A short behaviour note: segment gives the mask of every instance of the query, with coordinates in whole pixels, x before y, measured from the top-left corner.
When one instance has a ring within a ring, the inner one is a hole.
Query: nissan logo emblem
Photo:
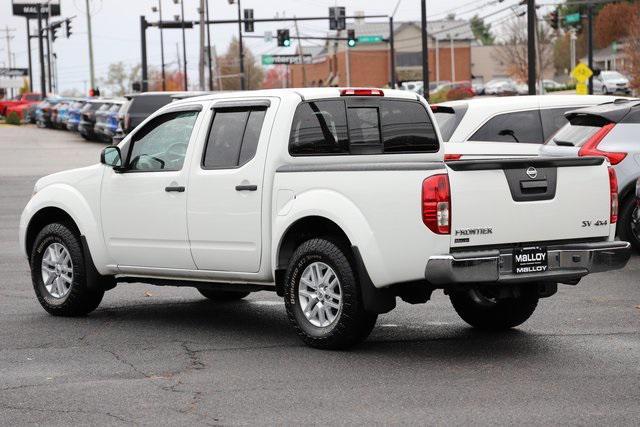
[[[538,171],[533,167],[529,167],[526,171],[527,176],[531,179],[535,179],[538,175]]]

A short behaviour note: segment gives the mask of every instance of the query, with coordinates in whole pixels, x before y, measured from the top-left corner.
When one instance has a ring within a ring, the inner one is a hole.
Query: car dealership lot
[[[637,422],[640,410],[640,257],[634,256],[625,270],[586,277],[576,288],[562,286],[555,298],[541,300],[539,308],[528,323],[510,333],[488,334],[471,330],[452,310],[448,299],[438,292],[428,304],[412,306],[399,301],[397,310],[379,317],[376,329],[364,344],[348,352],[317,351],[304,346],[289,326],[283,304],[275,294],[259,292],[238,303],[217,304],[207,301],[194,290],[124,283],[106,294],[100,308],[85,318],[54,318],[43,311],[33,294],[26,260],[17,247],[18,217],[38,177],[48,173],[96,162],[104,144],[88,142],[69,132],[0,125],[0,320],[0,415],[3,424],[178,423],[228,424],[410,422],[464,424],[517,423],[526,418],[531,423],[622,424]]]

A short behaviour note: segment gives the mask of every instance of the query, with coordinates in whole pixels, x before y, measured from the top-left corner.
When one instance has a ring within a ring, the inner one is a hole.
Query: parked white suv
[[[97,165],[50,175],[39,180],[20,220],[20,245],[29,259],[35,291],[41,305],[53,315],[83,315],[98,307],[104,292],[119,283],[136,282],[197,287],[204,296],[216,301],[242,298],[252,291],[273,290],[283,297],[291,322],[306,343],[321,348],[344,348],[367,337],[379,314],[394,309],[397,296],[410,303],[426,303],[435,289],[445,289],[459,315],[474,327],[498,329],[520,325],[534,312],[539,298],[554,294],[558,283],[575,284],[586,274],[624,267],[629,257],[629,244],[613,241],[617,204],[615,177],[603,158],[514,159],[443,162],[443,145],[426,101],[407,91],[323,88],[230,93],[181,100],[161,108],[116,146],[105,148]]]

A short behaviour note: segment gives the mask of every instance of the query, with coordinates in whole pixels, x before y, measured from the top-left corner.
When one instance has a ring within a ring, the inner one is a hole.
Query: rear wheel
[[[213,301],[220,302],[226,302],[239,300],[249,295],[251,292],[226,291],[209,289],[205,289],[199,288],[198,291],[204,296],[208,299]]]
[[[324,349],[345,349],[365,340],[375,325],[377,314],[365,312],[361,299],[359,284],[347,253],[337,243],[327,239],[315,238],[302,243],[293,254],[288,267],[285,280],[285,304],[289,318],[296,331],[305,343],[313,347]]]
[[[620,211],[620,215],[618,221],[618,233],[621,239],[630,243],[636,251],[640,252],[640,210],[634,198],[631,198],[624,203]]]
[[[30,263],[33,286],[40,303],[46,311],[53,315],[66,316],[78,316],[87,314],[97,308],[103,298],[104,290],[92,290],[87,286],[84,256],[79,237],[72,226],[64,223],[53,223],[44,227],[36,237],[30,258]]]
[[[478,288],[466,291],[451,293],[450,297],[453,307],[461,318],[470,325],[476,328],[490,330],[502,330],[517,326],[529,319],[537,307],[538,299],[537,286],[528,288],[521,288],[518,292],[507,298],[500,298],[498,292],[488,287]]]

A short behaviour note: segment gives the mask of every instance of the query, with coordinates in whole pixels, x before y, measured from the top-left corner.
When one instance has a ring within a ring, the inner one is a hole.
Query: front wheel
[[[508,298],[499,298],[499,293],[487,287],[451,293],[450,300],[455,310],[464,321],[475,328],[489,330],[502,330],[515,327],[525,322],[533,313],[537,307],[538,299],[537,288],[523,289]]]
[[[64,316],[78,316],[87,314],[97,308],[103,298],[104,290],[92,290],[87,286],[84,256],[79,237],[72,227],[65,223],[54,223],[46,226],[39,232],[34,243],[30,258],[30,265],[33,285],[39,302],[46,311],[53,315]]]
[[[285,304],[288,316],[296,331],[303,341],[310,346],[323,349],[345,349],[365,340],[375,325],[377,314],[366,312],[362,303],[359,286],[354,269],[345,250],[333,241],[321,238],[314,238],[303,243],[296,249],[290,261],[285,278]]]

